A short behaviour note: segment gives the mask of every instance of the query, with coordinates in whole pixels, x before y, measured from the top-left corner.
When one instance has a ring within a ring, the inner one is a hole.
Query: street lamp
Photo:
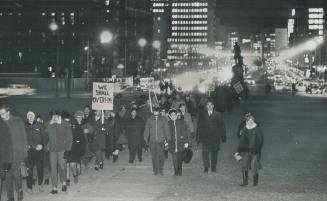
[[[113,38],[113,34],[109,31],[103,31],[102,33],[101,31],[100,38],[100,42],[103,44],[109,43],[111,42]]]
[[[107,31],[102,31],[100,34],[100,43],[103,44],[108,44],[112,42],[113,38],[113,34],[109,31],[105,30]],[[108,62],[109,68],[109,74],[111,74],[110,65]],[[110,54],[108,57],[109,59]]]
[[[154,59],[152,60],[154,60],[153,64],[154,62],[154,67],[158,67],[158,56],[160,60],[160,48],[161,44],[159,40],[155,40],[152,42],[152,46],[154,49]]]
[[[59,78],[59,27],[57,23],[56,22],[52,22],[49,24],[49,28],[52,32],[56,32],[57,37],[56,46],[56,97],[58,97],[58,92],[59,88],[58,90],[59,79],[58,76]]]
[[[147,43],[146,39],[142,38],[141,37],[138,41],[138,44],[141,49],[141,63],[142,69],[144,65],[143,50]]]

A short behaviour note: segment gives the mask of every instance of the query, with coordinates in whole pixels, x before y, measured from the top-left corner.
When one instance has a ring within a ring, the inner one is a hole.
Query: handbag
[[[26,163],[21,163],[20,168],[20,172],[22,177],[25,178],[28,176],[28,169],[25,164]]]

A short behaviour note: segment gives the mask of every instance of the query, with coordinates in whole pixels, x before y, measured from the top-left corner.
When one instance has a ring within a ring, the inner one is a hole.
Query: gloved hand
[[[6,172],[10,171],[12,164],[10,163],[3,163],[2,166],[4,171]]]
[[[188,148],[189,146],[188,142],[187,144],[186,142],[184,145],[184,148]]]
[[[43,145],[39,144],[35,146],[37,147],[35,148],[38,152],[39,151],[43,149]]]

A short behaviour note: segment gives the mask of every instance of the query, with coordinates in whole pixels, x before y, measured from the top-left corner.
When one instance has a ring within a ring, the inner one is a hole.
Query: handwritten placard
[[[95,110],[113,110],[113,106],[114,96],[113,97],[114,89],[114,83],[104,83],[94,82],[93,85],[92,104],[92,109]]]

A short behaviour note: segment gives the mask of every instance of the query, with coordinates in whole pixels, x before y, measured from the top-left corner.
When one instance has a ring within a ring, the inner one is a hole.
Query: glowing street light
[[[60,40],[59,31],[58,32],[59,28],[59,27],[57,23],[56,22],[52,22],[49,24],[49,28],[52,32],[56,32],[57,37],[56,46],[56,71],[55,75],[56,81],[56,97],[60,96],[59,95],[59,79],[58,81],[59,73],[59,38]]]
[[[101,31],[100,37],[100,41],[103,45],[105,43],[109,43],[111,42],[113,38],[113,34],[109,31],[103,31],[102,33]]]
[[[141,37],[138,41],[138,45],[142,48],[144,48],[145,47],[147,43],[146,39],[142,38]]]
[[[55,22],[51,22],[49,26],[49,29],[52,31],[57,31],[59,28],[58,24]]]
[[[154,40],[152,44],[153,48],[158,49],[160,48],[161,44],[159,40]]]

